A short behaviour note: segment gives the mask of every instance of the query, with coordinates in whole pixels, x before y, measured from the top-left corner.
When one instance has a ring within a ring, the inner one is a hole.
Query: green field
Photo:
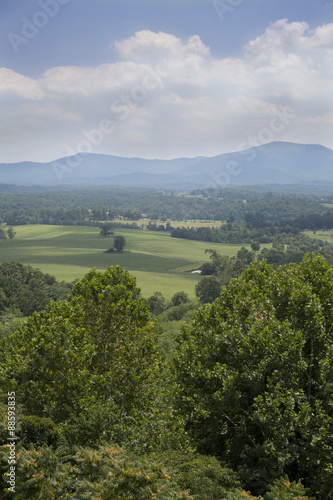
[[[99,236],[99,227],[71,226],[29,225],[15,227],[16,235],[14,240],[0,240],[0,261],[15,261],[32,265],[55,276],[59,280],[71,281],[80,278],[92,268],[104,270],[111,265],[119,265],[135,276],[144,296],[148,296],[157,291],[161,291],[168,299],[177,291],[183,290],[194,298],[195,285],[201,277],[188,272],[197,268],[201,263],[209,261],[209,256],[204,253],[206,248],[212,248],[221,253],[231,256],[235,255],[242,246],[249,248],[249,245],[226,245],[171,238],[169,233],[121,229],[117,230],[116,234],[122,234],[126,239],[126,252],[110,254],[102,253],[113,245],[113,238],[103,238]]]
[[[311,230],[306,230],[308,231],[303,231],[304,234],[312,238],[316,239],[320,239],[329,243],[333,243],[333,230],[317,230],[315,233]]]

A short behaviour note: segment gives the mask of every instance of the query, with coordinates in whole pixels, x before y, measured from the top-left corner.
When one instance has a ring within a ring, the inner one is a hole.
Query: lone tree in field
[[[100,236],[105,237],[112,236],[114,233],[114,229],[113,231],[112,224],[110,223],[104,223],[99,226],[101,230],[100,232]]]
[[[119,235],[114,237],[114,247],[117,252],[122,252],[126,244],[125,238],[123,236]]]
[[[13,239],[15,237],[16,233],[11,225],[7,230],[7,235],[9,239]]]

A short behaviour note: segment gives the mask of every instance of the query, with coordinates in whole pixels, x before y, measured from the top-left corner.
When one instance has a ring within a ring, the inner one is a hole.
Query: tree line
[[[243,221],[246,214],[263,217],[270,222],[293,219],[314,214],[322,216],[326,213],[332,213],[332,209],[323,205],[331,201],[331,197],[326,195],[319,199],[318,195],[300,195],[296,193],[260,192],[250,188],[222,190],[218,197],[213,189],[207,195],[157,191],[135,189],[131,190],[110,188],[44,189],[28,188],[2,192],[0,203],[0,220],[10,225],[35,224],[92,224],[98,221],[112,220],[119,215],[129,220],[139,220],[144,213],[151,220],[189,220],[194,219],[223,221],[232,218],[237,221]],[[318,219],[317,223],[323,223]]]

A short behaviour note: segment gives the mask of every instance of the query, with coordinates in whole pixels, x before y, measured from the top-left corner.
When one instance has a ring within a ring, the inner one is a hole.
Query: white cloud
[[[332,125],[333,127],[333,112],[331,112],[326,114],[315,116],[310,118],[310,122],[316,124],[321,124]]]
[[[196,35],[189,37],[185,43],[177,37],[171,34],[160,32],[156,33],[149,30],[143,30],[138,32],[133,36],[125,40],[114,42],[114,45],[119,54],[123,59],[138,60],[143,58],[144,60],[153,59],[157,56],[159,57],[173,57],[180,58],[192,54],[200,54],[204,56],[209,54],[209,48],[203,44],[199,36]]]
[[[228,101],[229,107],[232,112],[236,114],[245,115],[249,115],[255,117],[271,117],[275,116],[282,111],[281,106],[278,106],[269,102],[266,102],[259,99],[251,98],[241,95],[236,98],[230,98]]]
[[[56,94],[73,94],[87,96],[97,93],[109,91],[119,91],[125,87],[134,85],[137,80],[140,76],[146,74],[146,69],[144,65],[140,65],[132,62],[120,62],[122,63],[104,64],[95,68],[91,67],[57,67],[46,71],[39,83],[44,90]]]
[[[14,72],[15,71],[5,68],[0,68],[0,97],[8,95],[15,95],[23,99],[43,99],[43,93],[39,86],[37,82],[32,79]]]
[[[324,49],[333,49],[333,23],[325,24],[311,31],[307,22],[293,22],[289,23],[287,19],[282,19],[272,24],[266,29],[264,34],[249,42],[245,48],[245,55],[250,59],[259,63],[270,60],[281,57],[283,54],[300,50],[305,50],[321,48]]]
[[[311,36],[306,37],[302,37],[300,41],[300,46],[303,46],[305,48],[326,48],[333,49],[333,23],[325,24],[317,28],[312,32],[310,32]]]
[[[34,80],[5,68],[0,69],[0,98],[4,112],[0,121],[0,130],[6,130],[6,141],[3,152],[9,158],[17,156],[17,142],[21,143],[22,159],[26,159],[26,151],[33,150],[30,142],[35,141],[35,151],[46,149],[42,158],[37,155],[30,159],[52,159],[66,154],[64,145],[69,144],[73,149],[83,139],[82,130],[95,129],[103,118],[113,120],[115,128],[94,151],[129,156],[163,157],[211,155],[236,149],[238,145],[267,127],[272,117],[279,115],[284,108],[297,117],[273,139],[322,143],[333,148],[330,128],[333,112],[331,93],[333,72],[333,24],[324,24],[311,31],[305,22],[292,22],[282,19],[272,24],[259,36],[245,45],[243,57],[215,59],[197,34],[184,40],[172,34],[146,30],[137,32],[128,39],[114,42],[119,61],[94,67],[58,67],[50,69],[39,79]],[[30,133],[24,133],[22,124],[28,129]]]

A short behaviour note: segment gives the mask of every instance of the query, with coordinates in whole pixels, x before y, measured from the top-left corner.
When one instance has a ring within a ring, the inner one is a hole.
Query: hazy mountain
[[[172,160],[149,160],[138,158],[126,158],[97,154],[79,154],[48,163],[25,162],[9,164],[0,164],[0,183],[16,185],[112,185],[163,187],[198,187],[259,184],[294,184],[333,183],[333,150],[317,145],[308,145],[278,142],[274,142],[263,146],[249,149],[245,151],[218,155],[214,157],[180,158]]]

